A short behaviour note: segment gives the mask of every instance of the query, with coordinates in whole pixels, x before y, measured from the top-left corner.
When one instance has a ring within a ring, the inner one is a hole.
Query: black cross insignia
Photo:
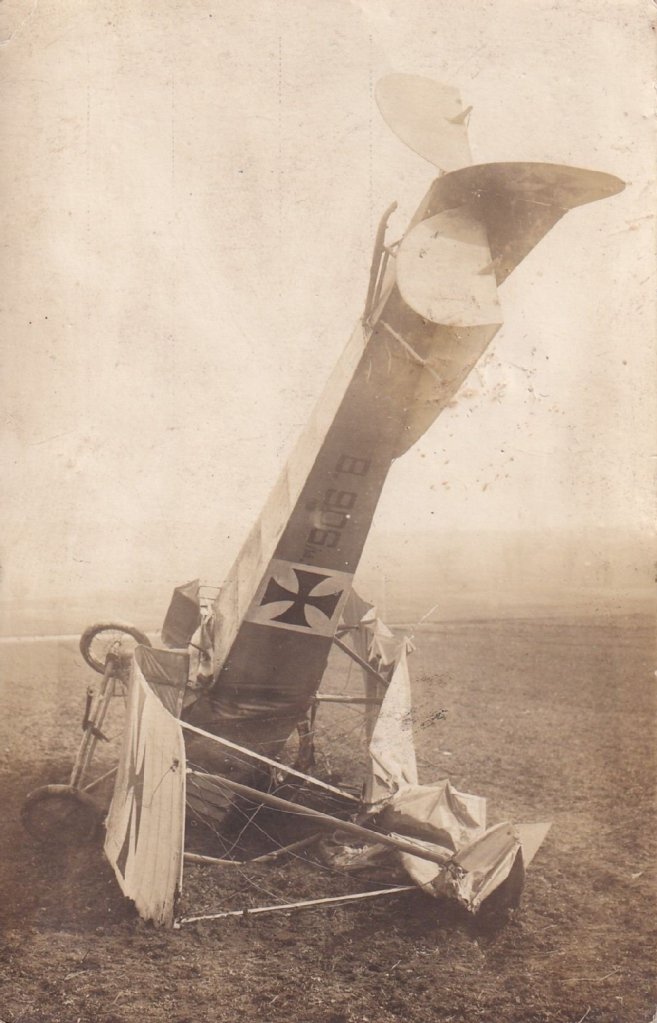
[[[138,841],[142,808],[145,766],[143,761],[141,767],[137,772],[137,761],[144,703],[144,695],[140,688],[138,694],[136,713],[136,719],[133,724],[134,731],[130,754],[130,759],[126,784],[126,797],[130,802],[130,810],[123,842],[121,849],[117,857],[117,867],[125,880],[127,862],[131,847],[131,837],[133,818],[135,823],[135,848]]]
[[[300,627],[312,628],[305,615],[305,608],[311,605],[331,620],[343,591],[326,595],[312,595],[312,591],[322,582],[333,577],[295,568],[293,570],[298,582],[298,591],[294,592],[283,586],[273,577],[269,579],[266,589],[260,603],[260,606],[278,602],[290,602],[290,606],[283,612],[270,620]]]

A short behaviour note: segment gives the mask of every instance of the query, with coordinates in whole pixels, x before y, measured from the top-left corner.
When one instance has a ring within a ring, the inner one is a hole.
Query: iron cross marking
[[[306,617],[305,610],[308,605],[316,608],[330,620],[339,602],[343,591],[326,595],[313,595],[312,591],[322,582],[333,577],[295,568],[293,570],[298,582],[298,591],[294,592],[281,585],[274,577],[270,578],[260,603],[261,606],[277,602],[290,602],[290,606],[283,612],[271,620],[294,626],[312,628]]]
[[[125,878],[128,858],[131,848],[132,823],[134,818],[135,848],[138,840],[142,807],[145,769],[143,760],[141,766],[137,771],[137,761],[138,757],[144,700],[143,694],[140,689],[138,698],[134,740],[131,747],[128,774],[126,781],[126,794],[130,802],[130,808],[124,840],[116,862],[121,875]]]

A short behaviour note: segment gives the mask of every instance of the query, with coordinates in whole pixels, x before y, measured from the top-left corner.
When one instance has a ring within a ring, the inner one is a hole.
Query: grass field
[[[488,796],[490,820],[552,820],[553,828],[529,870],[522,907],[506,922],[469,919],[459,909],[416,893],[350,906],[204,924],[173,932],[156,931],[138,920],[120,893],[98,843],[66,852],[36,848],[20,827],[19,812],[25,794],[40,783],[65,780],[76,747],[88,673],[71,641],[3,642],[1,756],[4,783],[4,821],[0,835],[2,924],[0,1018],[5,1023],[172,1023],[286,1021],[297,1023],[466,1023],[651,1023],[657,1007],[655,768],[656,683],[653,618],[646,614],[556,615],[547,617],[459,620],[419,630],[413,662],[415,734],[422,782],[449,776],[458,788]],[[240,907],[363,889],[365,883],[326,874],[303,860],[235,873],[189,866],[184,905],[202,909]],[[356,712],[322,710],[319,762],[349,780],[360,764],[361,721]],[[336,659],[324,686],[329,690],[357,683],[357,673]]]

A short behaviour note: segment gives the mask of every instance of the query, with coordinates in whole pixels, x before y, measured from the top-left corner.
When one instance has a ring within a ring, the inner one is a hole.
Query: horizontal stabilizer
[[[617,194],[625,187],[618,177],[601,172],[554,164],[520,163],[493,163],[462,168],[445,175],[434,182],[423,215],[425,219],[455,208],[469,207],[471,218],[479,220],[486,232],[498,286],[569,209]]]
[[[402,74],[390,74],[379,80],[375,93],[377,104],[384,119],[393,132],[416,153],[443,171],[450,171],[470,165],[471,158],[467,134],[467,117],[471,109],[464,110],[457,90],[421,76]]]

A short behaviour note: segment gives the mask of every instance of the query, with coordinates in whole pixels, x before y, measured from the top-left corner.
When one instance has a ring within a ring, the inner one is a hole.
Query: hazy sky
[[[455,404],[392,472],[373,528],[410,530],[619,526],[649,529],[654,515],[655,411],[654,52],[654,5],[634,0],[169,0],[5,0],[0,7],[3,231],[3,598],[58,596],[196,576],[219,582],[258,511],[364,304],[375,224],[390,200],[399,200],[389,239],[401,233],[436,171],[395,139],[378,114],[371,94],[376,78],[392,70],[424,74],[458,87],[473,111],[469,128],[474,161],[526,159],[568,163],[610,172],[629,182],[625,193],[567,214],[500,290],[506,324]]]

